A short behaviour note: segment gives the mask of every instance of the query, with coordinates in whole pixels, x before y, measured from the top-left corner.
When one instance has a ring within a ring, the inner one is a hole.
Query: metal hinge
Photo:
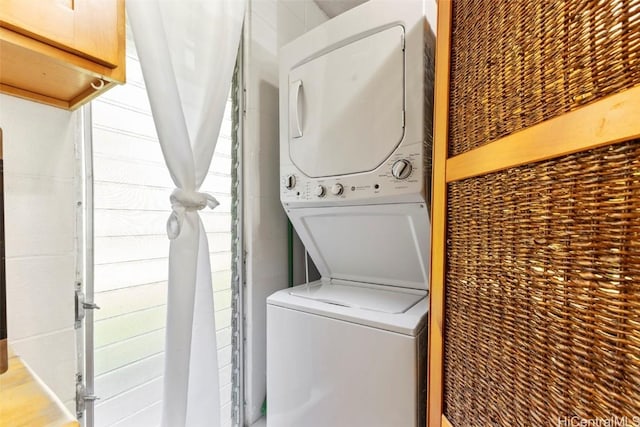
[[[246,89],[242,89],[242,111],[243,115],[246,115],[247,109],[247,91]]]
[[[81,327],[81,323],[85,316],[85,310],[90,309],[99,309],[101,308],[92,302],[85,302],[85,296],[83,292],[79,290],[76,290],[75,295],[75,328],[77,329]]]
[[[404,128],[405,126],[405,117],[406,115],[404,110],[402,110],[401,117],[401,127]]]
[[[82,374],[76,374],[76,415],[78,419],[82,418],[86,409],[86,402],[92,402],[99,399],[96,395],[88,395],[85,387],[82,381]]]
[[[404,33],[401,33],[401,50],[404,51],[405,49],[405,37]]]
[[[246,267],[247,263],[248,251],[243,249],[242,254],[242,260],[241,264],[242,272],[241,278],[242,282],[241,285],[243,289],[247,287],[246,274]]]

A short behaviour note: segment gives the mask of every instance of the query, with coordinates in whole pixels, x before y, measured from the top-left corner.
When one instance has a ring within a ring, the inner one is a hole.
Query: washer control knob
[[[315,192],[316,196],[320,198],[325,196],[326,192],[326,190],[324,186],[322,185],[318,185],[315,190]]]
[[[404,179],[408,178],[412,170],[412,166],[410,160],[403,159],[395,162],[392,167],[392,175],[397,179]]]
[[[296,179],[294,175],[287,175],[284,180],[284,184],[286,189],[290,190],[294,188],[296,184]]]
[[[342,194],[344,189],[342,184],[338,183],[335,183],[331,188],[331,192],[332,194],[337,196]]]

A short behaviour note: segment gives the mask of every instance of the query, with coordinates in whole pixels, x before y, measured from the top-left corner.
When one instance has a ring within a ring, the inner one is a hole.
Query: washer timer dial
[[[402,159],[395,162],[392,166],[392,175],[397,179],[404,179],[408,178],[412,170],[412,166],[410,160]]]

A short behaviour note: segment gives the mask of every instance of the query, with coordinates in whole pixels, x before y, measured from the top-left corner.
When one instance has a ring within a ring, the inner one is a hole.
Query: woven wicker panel
[[[575,416],[585,419],[620,417],[640,417],[640,139],[453,183],[448,187],[447,265],[445,307],[445,414],[455,427],[495,426],[559,426],[558,419]]]
[[[457,155],[524,128],[574,109],[594,100],[640,84],[640,0],[454,0],[451,57],[450,109],[450,132],[449,155]]]

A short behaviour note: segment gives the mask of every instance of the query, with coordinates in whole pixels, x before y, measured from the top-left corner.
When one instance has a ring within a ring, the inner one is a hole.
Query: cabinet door
[[[640,214],[640,119],[640,26],[639,1],[550,2],[499,2],[480,0],[439,0],[434,120],[432,261],[430,303],[429,427],[581,425],[636,424],[640,413],[640,309]]]
[[[124,4],[122,0],[0,0],[0,25],[12,30],[89,59],[111,68],[115,68],[118,64],[118,19],[124,19]]]

